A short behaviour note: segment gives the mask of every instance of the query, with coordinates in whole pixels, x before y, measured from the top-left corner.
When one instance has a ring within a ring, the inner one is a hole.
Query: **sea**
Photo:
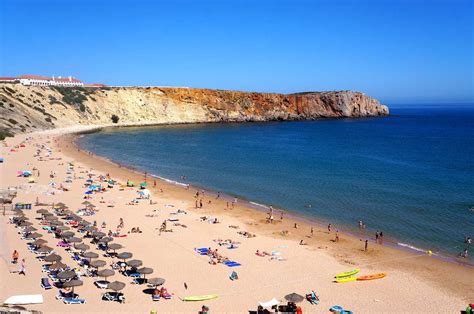
[[[463,259],[455,257],[466,248],[465,236],[474,237],[474,104],[451,105],[433,105],[391,106],[391,114],[387,117],[347,119],[324,119],[313,121],[281,122],[196,124],[110,129],[80,137],[77,143],[84,149],[123,165],[181,184],[189,184],[248,201],[262,210],[271,205],[303,218],[326,224],[331,223],[333,227],[359,235],[358,222],[362,220],[366,227],[365,234],[371,237],[378,231],[382,231],[389,243],[398,247],[423,252],[431,249],[436,255],[473,263],[474,245],[469,248],[470,257]]]

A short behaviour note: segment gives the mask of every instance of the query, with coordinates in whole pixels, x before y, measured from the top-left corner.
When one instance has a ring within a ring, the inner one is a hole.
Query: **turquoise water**
[[[392,109],[391,117],[379,118],[259,123],[189,125],[111,130],[84,136],[78,140],[82,147],[119,163],[129,165],[144,171],[178,181],[185,174],[188,183],[239,196],[252,201],[275,206],[316,219],[321,219],[349,229],[356,228],[359,220],[365,221],[369,232],[381,231],[394,243],[457,255],[464,247],[464,236],[474,236],[474,107],[450,108],[430,107],[415,109]],[[474,256],[474,247],[469,253]]]

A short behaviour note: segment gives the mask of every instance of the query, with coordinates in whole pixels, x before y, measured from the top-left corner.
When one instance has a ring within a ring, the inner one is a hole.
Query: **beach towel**
[[[227,266],[228,267],[234,267],[241,266],[241,264],[233,261],[229,261],[231,262],[224,262],[223,264]]]
[[[198,248],[194,250],[196,250],[196,252],[197,252],[201,255],[207,255],[207,254],[209,250],[208,248]]]
[[[272,300],[265,302],[259,302],[260,305],[265,308],[269,308],[273,306],[281,304],[280,303],[280,302],[274,298]]]

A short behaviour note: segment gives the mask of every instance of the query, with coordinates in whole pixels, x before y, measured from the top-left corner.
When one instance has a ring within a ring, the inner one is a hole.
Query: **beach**
[[[16,227],[8,222],[13,213],[7,209],[1,219],[0,231],[2,235],[0,281],[13,283],[0,287],[0,300],[19,294],[43,294],[45,303],[26,307],[46,313],[77,312],[127,312],[146,313],[155,309],[159,312],[197,312],[204,303],[213,313],[230,312],[241,313],[256,309],[259,303],[275,298],[285,303],[284,296],[293,292],[304,295],[314,290],[319,297],[321,303],[313,305],[306,301],[299,303],[305,313],[327,313],[330,306],[339,305],[356,313],[380,313],[425,312],[446,313],[459,311],[474,299],[473,281],[474,268],[439,259],[424,252],[416,253],[396,249],[375,243],[371,235],[348,235],[339,230],[339,241],[335,241],[337,226],[333,225],[330,232],[324,224],[301,219],[286,212],[282,221],[279,210],[275,210],[273,223],[267,222],[267,213],[238,200],[233,207],[231,201],[198,189],[146,177],[153,204],[147,199],[139,200],[136,205],[128,205],[137,195],[137,187],[121,188],[117,185],[103,192],[92,194],[89,201],[97,206],[95,215],[83,218],[89,221],[106,222],[103,232],[114,231],[121,217],[125,223],[120,233],[125,237],[116,237],[113,242],[125,246],[121,251],[133,252],[133,258],[143,260],[143,265],[154,269],[150,277],[166,278],[165,286],[172,295],[172,299],[153,302],[150,295],[144,292],[146,285],[130,284],[131,279],[116,272],[110,281],[117,280],[127,283],[123,291],[126,298],[125,303],[101,301],[103,291],[94,286],[95,278],[82,277],[84,285],[76,288],[76,292],[88,302],[80,305],[66,305],[55,299],[58,289],[44,291],[40,285],[42,263],[26,247],[27,240],[21,240]],[[13,202],[35,203],[38,197],[40,203],[51,204],[61,202],[74,212],[83,207],[86,174],[107,175],[123,184],[129,179],[137,184],[145,180],[144,175],[78,149],[73,142],[77,135],[70,133],[71,129],[9,137],[1,148],[1,155],[5,160],[1,167],[1,188],[17,187],[18,195]],[[44,208],[52,212],[52,205],[36,206],[24,213],[58,254],[62,256],[62,262],[74,267],[78,265],[64,249],[54,244],[59,241],[40,227],[36,210]],[[380,280],[333,283],[334,275],[360,267],[360,275],[387,273],[386,277]],[[219,253],[242,265],[229,268],[223,264],[211,265],[209,257],[198,254],[195,248],[217,248]],[[20,259],[25,258],[26,276],[17,274],[18,266],[10,263],[11,252],[15,249],[19,251]],[[28,183],[27,178],[17,176],[17,171],[35,168],[40,174],[35,183]],[[182,302],[185,296],[216,294],[219,298],[201,302]],[[44,157],[45,149],[40,150],[43,161],[33,155],[40,146],[51,148],[51,156]],[[68,162],[73,164],[74,177],[69,184],[64,183],[68,174]],[[233,249],[218,244],[217,239],[238,242]],[[59,191],[51,186],[52,182],[67,186],[68,191]],[[168,232],[159,232],[160,226],[166,219]],[[240,279],[232,281],[228,278],[236,270]],[[142,233],[128,233],[133,227],[139,227]],[[196,200],[202,200],[203,208],[195,208]],[[269,256],[257,256],[256,251],[269,252]],[[238,232],[247,232],[256,236],[248,238]],[[368,239],[368,252],[364,251],[364,239]],[[48,177],[51,171],[57,172],[54,178]],[[101,257],[110,264],[113,259]],[[25,146],[10,150],[21,143]],[[315,234],[309,235],[312,226]],[[209,223],[216,218],[219,223]],[[93,247],[92,251],[102,253]]]

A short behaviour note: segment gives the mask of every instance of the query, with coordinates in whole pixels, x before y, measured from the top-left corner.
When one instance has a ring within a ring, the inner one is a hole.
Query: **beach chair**
[[[162,288],[160,294],[161,294],[161,298],[162,297],[165,299],[171,299],[172,295],[168,292],[166,288]]]
[[[159,301],[161,297],[160,294],[152,294],[152,301]]]
[[[79,295],[77,294],[71,293],[73,292],[67,293],[63,292],[60,288],[58,291],[58,295],[56,295],[56,299],[58,300],[69,299],[78,299],[79,297]]]
[[[315,293],[313,290],[310,294],[306,294],[306,300],[311,303],[311,304],[316,305],[319,303],[319,298]]]
[[[64,298],[63,301],[66,304],[85,304],[86,302],[86,300],[85,299],[71,298]]]
[[[98,288],[102,289],[106,289],[108,286],[108,282],[103,280],[98,280],[100,281],[95,281],[94,283]]]
[[[234,271],[233,271],[229,278],[232,280],[237,280],[238,278],[238,276],[236,272]]]
[[[47,279],[46,277],[41,279],[41,287],[46,290],[52,289],[52,285],[49,282],[48,277]]]
[[[123,294],[124,293],[114,292],[106,292],[103,296],[103,298],[101,299],[108,301],[114,301],[122,303],[125,302],[125,298]]]

